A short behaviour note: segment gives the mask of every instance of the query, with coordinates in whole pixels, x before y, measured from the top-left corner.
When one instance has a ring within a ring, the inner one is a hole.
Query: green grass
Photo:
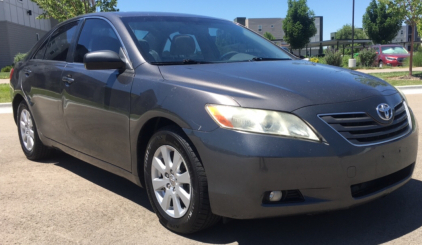
[[[9,84],[0,84],[0,103],[11,102],[10,95],[10,89]]]
[[[10,75],[10,73],[8,72],[0,72],[0,79],[9,79]]]
[[[396,79],[394,80],[390,78],[404,76],[408,75],[408,74],[407,70],[406,72],[399,72],[379,73],[372,73],[369,75],[375,76],[384,80],[394,86],[416,85],[422,85],[422,80],[410,80],[402,79],[398,80]],[[422,78],[422,72],[413,72],[413,76],[417,77]]]

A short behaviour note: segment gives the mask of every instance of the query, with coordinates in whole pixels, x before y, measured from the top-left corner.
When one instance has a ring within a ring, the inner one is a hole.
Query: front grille
[[[385,188],[393,185],[411,176],[412,173],[414,168],[414,164],[412,164],[407,167],[394,173],[374,180],[358,184],[352,185],[351,187],[351,191],[352,197],[357,198],[365,196],[379,191]]]
[[[321,119],[334,129],[344,138],[354,145],[360,146],[377,144],[393,140],[405,135],[410,131],[409,122],[404,103],[402,102],[394,108],[394,118],[392,123],[388,125],[382,125],[378,123],[371,117],[367,114],[362,112],[356,113],[330,114],[319,115]]]

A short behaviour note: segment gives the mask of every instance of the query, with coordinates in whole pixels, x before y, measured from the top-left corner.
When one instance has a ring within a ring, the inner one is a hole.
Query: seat
[[[138,40],[138,46],[140,50],[143,57],[148,61],[157,62],[161,61],[161,60],[157,52],[153,50],[151,50],[149,44],[146,40],[142,39],[140,40]]]
[[[192,36],[180,34],[175,36],[174,37],[171,44],[170,49],[170,54],[174,56],[184,57],[188,57],[194,55],[196,48],[195,42]]]

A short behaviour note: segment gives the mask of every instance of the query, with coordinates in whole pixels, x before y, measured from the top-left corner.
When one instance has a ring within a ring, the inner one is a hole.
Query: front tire
[[[208,186],[205,171],[195,152],[190,144],[183,136],[183,132],[175,127],[167,127],[154,134],[150,140],[146,152],[144,166],[144,174],[148,196],[154,210],[163,226],[175,232],[187,234],[195,232],[210,227],[219,221],[220,217],[212,214],[209,201],[208,192]]]
[[[51,149],[43,144],[40,139],[38,134],[36,125],[31,112],[25,102],[21,102],[18,108],[17,119],[18,133],[21,146],[24,153],[27,158],[31,160],[39,160],[43,159],[47,157],[51,154]]]
[[[379,61],[379,68],[382,68],[383,66],[383,61]]]

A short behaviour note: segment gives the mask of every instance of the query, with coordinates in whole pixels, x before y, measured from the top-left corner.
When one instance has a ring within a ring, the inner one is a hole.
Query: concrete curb
[[[8,103],[0,103],[0,108],[11,107],[12,107],[12,103],[10,102]]]
[[[408,90],[409,89],[422,89],[422,85],[409,85],[407,86],[397,86],[395,87],[402,90],[404,89]]]

